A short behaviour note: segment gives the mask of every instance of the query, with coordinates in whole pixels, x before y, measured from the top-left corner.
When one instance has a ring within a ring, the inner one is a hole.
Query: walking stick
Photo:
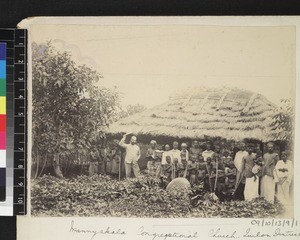
[[[185,170],[183,176],[185,179],[187,175],[187,166],[186,164]]]
[[[121,166],[122,162],[122,158],[120,155],[119,164],[119,182],[121,179]]]
[[[174,162],[172,165],[172,180],[176,178],[176,166]]]
[[[122,150],[120,150],[119,153],[120,153],[119,158],[120,159],[119,162],[119,182],[121,180],[122,174],[122,167],[123,157]]]
[[[208,168],[207,164],[206,163],[206,167],[208,174],[209,180],[210,192],[212,192],[211,179],[211,178]]]
[[[216,173],[214,187],[214,193],[215,191],[217,186],[218,174],[218,159],[216,159]]]
[[[240,179],[239,179],[237,184],[236,185],[235,189],[232,195],[234,195],[236,192],[239,186],[242,181],[243,177],[243,171],[240,176]]]

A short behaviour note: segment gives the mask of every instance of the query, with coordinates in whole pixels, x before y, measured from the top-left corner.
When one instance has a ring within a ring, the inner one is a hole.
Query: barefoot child
[[[260,177],[261,177],[263,163],[262,154],[262,153],[259,149],[256,154],[256,158],[254,160],[255,165],[254,166],[252,169],[252,171],[254,175],[254,181],[255,181]]]
[[[193,185],[196,183],[196,180],[198,164],[196,162],[196,158],[194,155],[189,162],[187,166],[187,168],[190,184]]]
[[[212,159],[211,157],[207,157],[205,167],[206,165],[206,178],[204,184],[204,189],[205,187],[207,191],[213,192],[214,184],[215,180],[215,176],[216,170],[214,164],[212,163]]]
[[[156,173],[156,169],[157,165],[156,166],[156,161],[158,157],[156,153],[156,146],[157,144],[155,140],[151,140],[150,143],[150,148],[148,149],[146,154],[147,164],[148,175],[154,177]]]
[[[181,145],[181,149],[183,149],[180,151],[181,163],[177,166],[179,167],[178,176],[181,177],[187,177],[187,167],[189,159],[189,153],[187,149],[187,145],[186,143],[182,143]]]
[[[170,156],[166,156],[166,162],[163,166],[163,174],[166,178],[169,183],[172,179],[172,169],[173,167],[171,163],[171,158]]]

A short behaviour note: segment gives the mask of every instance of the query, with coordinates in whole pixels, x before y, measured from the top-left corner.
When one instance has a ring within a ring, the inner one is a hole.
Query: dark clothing
[[[237,189],[235,193],[235,198],[238,200],[245,200],[244,195],[245,184],[244,183],[240,183],[240,184]]]

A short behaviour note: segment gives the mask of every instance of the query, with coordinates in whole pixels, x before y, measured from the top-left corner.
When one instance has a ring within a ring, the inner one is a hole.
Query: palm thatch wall
[[[232,140],[253,139],[264,142],[273,140],[273,131],[270,126],[277,107],[263,96],[260,94],[246,90],[234,88],[190,88],[170,97],[168,101],[160,105],[117,121],[109,127],[108,132],[114,135],[126,132],[131,132],[138,135],[149,135],[153,137],[165,136],[175,138],[199,139],[207,137],[219,137]]]

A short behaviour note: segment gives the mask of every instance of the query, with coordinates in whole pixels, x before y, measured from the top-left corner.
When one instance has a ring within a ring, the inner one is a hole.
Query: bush
[[[282,212],[282,208],[280,204],[271,204],[261,199],[256,199],[250,202],[244,201],[234,201],[222,203],[213,199],[210,194],[205,194],[198,203],[197,206],[191,204],[189,197],[186,193],[170,193],[161,188],[158,181],[146,177],[139,179],[132,179],[120,181],[114,180],[107,176],[97,176],[93,177],[81,176],[69,179],[58,179],[54,177],[46,175],[38,179],[32,180],[32,190],[31,194],[32,214],[36,216],[106,216],[143,217],[164,217],[168,218],[183,217],[275,217]]]

